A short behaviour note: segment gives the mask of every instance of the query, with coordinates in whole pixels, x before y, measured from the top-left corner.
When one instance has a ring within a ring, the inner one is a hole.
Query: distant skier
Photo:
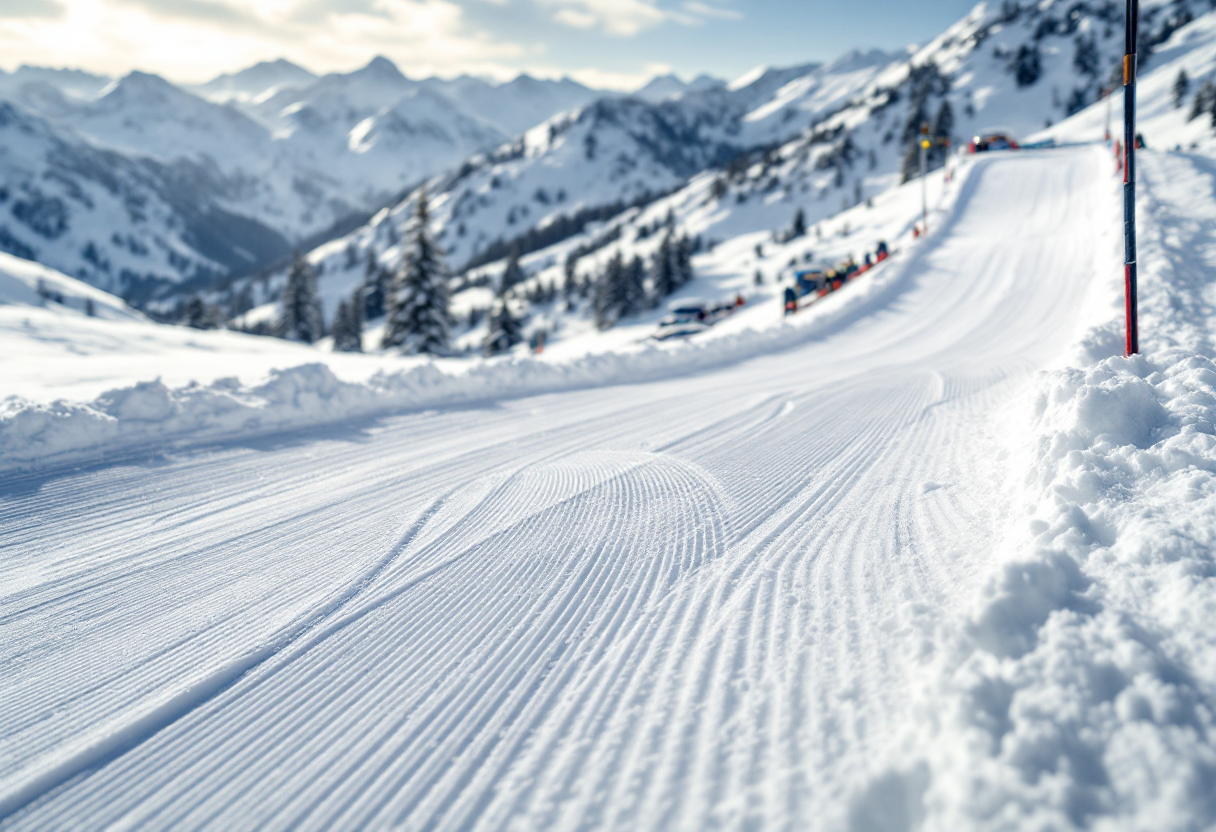
[[[796,313],[798,306],[798,297],[795,289],[791,286],[787,286],[784,291],[784,313],[786,316]]]

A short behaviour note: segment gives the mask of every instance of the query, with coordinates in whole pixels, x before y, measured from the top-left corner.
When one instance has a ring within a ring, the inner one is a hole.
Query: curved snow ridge
[[[12,397],[0,405],[0,471],[25,471],[150,450],[172,444],[240,438],[436,406],[484,401],[600,385],[660,379],[759,356],[824,337],[887,305],[906,285],[917,264],[948,229],[975,188],[975,165],[956,191],[946,217],[933,234],[910,251],[896,253],[891,259],[796,317],[773,326],[676,344],[646,343],[612,353],[594,354],[560,362],[532,356],[480,361],[466,369],[448,370],[432,362],[400,372],[378,374],[365,383],[341,381],[325,364],[315,363],[271,372],[269,380],[257,386],[243,386],[235,378],[172,389],[158,380],[109,391],[88,404],[59,401],[47,405]]]
[[[1216,209],[1209,198],[1216,171],[1207,161],[1147,155],[1143,167],[1148,188],[1141,252],[1141,322],[1146,356],[1094,358],[1120,342],[1122,319],[1096,328],[1082,340],[1090,365],[1047,373],[1040,382],[1032,428],[1035,440],[1025,485],[1032,517],[1014,556],[1000,564],[943,663],[943,677],[928,685],[923,699],[931,736],[915,738],[923,764],[899,767],[871,787],[884,796],[910,793],[927,829],[1208,829],[1216,825],[1216,637],[1211,626],[1216,612],[1216,368],[1203,298],[1215,267]]]

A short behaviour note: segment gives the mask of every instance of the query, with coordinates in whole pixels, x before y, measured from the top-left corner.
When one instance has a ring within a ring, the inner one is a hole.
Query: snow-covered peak
[[[686,82],[673,73],[655,77],[644,86],[632,93],[633,97],[654,103],[678,98],[686,94],[724,88],[725,82],[706,74],[699,75],[692,82]]]
[[[827,75],[851,73],[860,70],[886,65],[903,57],[901,53],[891,53],[878,49],[855,49],[826,64],[822,68],[822,74]]]
[[[302,87],[316,80],[317,75],[285,59],[279,59],[274,61],[262,62],[235,73],[221,75],[209,82],[192,88],[195,92],[216,103],[224,103],[232,101],[252,101],[289,87]]]
[[[269,136],[265,129],[231,107],[214,104],[183,90],[157,75],[136,71],[111,84],[98,99],[77,108],[62,119],[84,134],[103,145],[128,152],[170,160],[191,157],[207,157],[225,167],[237,167],[248,161],[248,154],[262,153]]]
[[[746,121],[753,124],[768,120],[780,122],[787,118],[784,113],[794,113],[803,121],[813,121],[839,108],[872,83],[884,69],[893,65],[903,65],[903,59],[878,50],[864,51],[857,50],[797,77],[782,86],[770,97],[748,114]]]
[[[492,124],[508,136],[518,135],[557,114],[585,106],[602,94],[566,78],[555,81],[539,79],[523,74],[508,82],[497,84],[466,76],[448,81],[433,79],[421,82],[426,87],[440,92],[457,103],[469,114]]]
[[[366,153],[378,146],[382,150],[390,149],[396,152],[421,152],[423,146],[438,143],[457,147],[472,146],[491,147],[505,140],[506,136],[491,125],[467,115],[451,100],[440,94],[424,88],[417,88],[391,106],[360,122],[349,134],[349,148],[355,153]],[[385,142],[391,143],[389,148],[384,147]]]
[[[286,89],[257,104],[256,111],[277,128],[293,129],[299,126],[299,114],[307,109],[309,123],[315,126],[330,124],[338,128],[343,135],[360,122],[417,89],[418,83],[408,80],[389,59],[378,57],[364,67],[351,73],[332,73],[322,77],[306,87]]]
[[[157,75],[136,70],[106,86],[98,98],[104,107],[147,106],[164,105],[174,99],[181,100],[189,94]]]
[[[357,83],[382,85],[392,89],[400,88],[410,84],[409,80],[391,60],[383,56],[377,56],[362,68],[343,76],[349,82]]]
[[[94,99],[112,82],[111,78],[86,72],[78,69],[63,69],[23,65],[10,75],[0,71],[0,94],[9,94],[20,87],[31,84],[45,85],[53,88],[68,98],[85,101]]]
[[[635,97],[652,103],[677,97],[687,89],[687,84],[673,73],[653,78],[645,85],[631,94]]]

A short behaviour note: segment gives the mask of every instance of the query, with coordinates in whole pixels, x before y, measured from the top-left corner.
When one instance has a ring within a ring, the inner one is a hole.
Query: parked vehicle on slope
[[[998,128],[991,128],[977,133],[969,144],[969,153],[975,153],[1000,150],[1016,150],[1021,147],[1010,131]]]
[[[689,323],[703,323],[708,315],[706,307],[701,301],[684,299],[686,300],[676,301],[669,305],[668,314],[661,319],[659,323],[660,327],[681,325]]]
[[[651,337],[657,340],[665,340],[678,337],[685,337],[702,332],[732,314],[746,303],[740,294],[730,300],[714,302],[686,299],[670,303],[668,314],[660,320],[657,330]]]

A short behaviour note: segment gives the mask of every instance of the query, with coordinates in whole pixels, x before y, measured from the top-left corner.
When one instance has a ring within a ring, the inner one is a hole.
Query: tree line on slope
[[[627,260],[619,250],[600,269],[579,275],[578,260],[590,253],[579,248],[567,255],[563,287],[531,281],[521,265],[518,249],[513,249],[495,287],[495,300],[487,312],[472,311],[468,324],[475,325],[485,313],[487,324],[481,351],[490,356],[506,352],[523,340],[528,306],[554,303],[561,296],[567,312],[576,311],[580,300],[586,301],[587,312],[602,331],[624,318],[657,307],[663,299],[690,281],[694,276],[692,257],[699,243],[674,229],[674,219],[668,218],[664,235],[654,255],[647,261],[636,255]],[[387,270],[370,257],[364,282],[350,298],[339,302],[330,332],[335,351],[362,352],[364,321],[384,316],[385,325],[380,347],[408,354],[449,355],[452,351],[451,276],[432,232],[426,195],[421,193],[406,238],[404,257],[395,272]],[[274,334],[303,343],[314,343],[325,335],[316,271],[304,257],[295,257],[281,296],[281,316]]]

